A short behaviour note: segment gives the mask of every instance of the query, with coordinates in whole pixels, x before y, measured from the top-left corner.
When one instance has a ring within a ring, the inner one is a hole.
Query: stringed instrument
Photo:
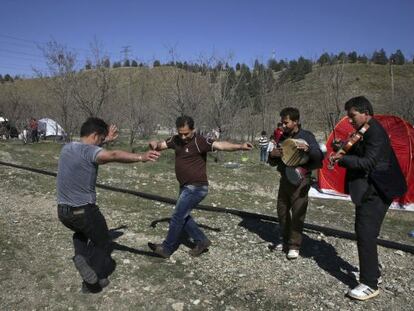
[[[354,132],[349,138],[349,139],[342,143],[341,146],[338,151],[330,153],[329,160],[328,169],[333,170],[336,162],[335,157],[341,154],[345,155],[353,146],[355,144],[360,141],[365,133],[368,129],[370,127],[368,123],[365,123],[359,130]]]

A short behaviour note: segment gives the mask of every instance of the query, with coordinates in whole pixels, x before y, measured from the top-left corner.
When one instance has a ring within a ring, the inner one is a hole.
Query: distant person
[[[274,135],[271,135],[269,138],[269,142],[266,152],[267,150],[267,161],[269,158],[269,156],[273,149],[278,147],[276,142],[275,139]]]
[[[28,141],[29,131],[27,126],[25,126],[22,132],[22,137],[24,145],[25,143],[26,145]]]
[[[98,165],[114,162],[126,163],[154,161],[158,159],[160,153],[156,151],[150,151],[140,154],[131,153],[119,150],[108,151],[102,148],[103,144],[114,140],[119,136],[115,125],[108,126],[101,118],[89,118],[82,124],[80,133],[81,141],[68,143],[63,147],[59,158],[57,180],[57,200],[58,206],[57,210],[59,219],[65,226],[74,231],[73,240],[75,254],[73,260],[75,266],[83,280],[82,287],[82,292],[86,293],[99,291],[108,284],[108,267],[112,262],[110,255],[110,238],[106,221],[104,217],[96,203],[96,193],[95,189],[98,170]]]
[[[269,141],[266,135],[267,135],[266,131],[263,130],[261,133],[261,136],[258,141],[260,152],[260,162],[266,163],[267,161],[267,149],[269,142]]]
[[[32,143],[39,142],[38,124],[38,122],[35,118],[31,118],[29,125],[31,132],[31,141]]]
[[[164,141],[151,141],[149,144],[152,149],[159,151],[169,148],[175,150],[175,171],[177,179],[179,183],[179,197],[169,224],[168,234],[162,244],[156,244],[149,242],[148,245],[153,252],[164,258],[170,257],[179,247],[179,241],[182,233],[186,232],[193,240],[196,246],[189,252],[191,256],[198,256],[205,252],[212,243],[201,230],[196,223],[190,214],[192,210],[204,199],[208,192],[208,182],[206,168],[207,153],[215,150],[224,151],[250,150],[254,147],[250,143],[236,144],[224,141],[215,141],[196,134],[193,118],[186,116],[181,116],[176,119],[177,134]]]
[[[271,154],[277,159],[277,168],[281,175],[277,201],[277,212],[280,225],[282,241],[275,246],[278,251],[287,250],[287,259],[294,259],[298,258],[302,242],[302,235],[308,204],[308,193],[311,183],[311,173],[313,169],[322,167],[323,155],[315,138],[312,132],[301,128],[300,121],[300,113],[298,109],[293,107],[288,107],[281,110],[280,114],[283,130],[283,134],[280,140],[280,144],[287,139],[301,139],[305,141],[297,144],[297,148],[305,152],[309,158],[308,162],[298,167],[288,167],[282,162],[283,150],[279,147],[274,149]],[[288,173],[291,172],[296,173],[296,168],[300,169],[300,178],[293,182]]]
[[[406,182],[394,152],[391,146],[388,134],[379,122],[373,118],[373,108],[370,102],[363,95],[349,100],[345,103],[345,108],[350,123],[356,131],[360,132],[362,139],[357,140],[348,153],[338,152],[329,159],[334,163],[338,162],[339,166],[346,168],[346,175],[345,179],[346,189],[356,207],[355,214],[355,226],[360,270],[359,285],[348,292],[349,297],[359,300],[366,300],[379,295],[378,281],[381,276],[378,259],[377,240],[383,220],[390,205],[395,197],[400,197],[406,192],[407,188]]]

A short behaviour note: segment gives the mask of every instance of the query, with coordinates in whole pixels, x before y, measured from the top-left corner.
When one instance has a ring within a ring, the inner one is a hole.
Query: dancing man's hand
[[[112,142],[113,141],[117,139],[119,135],[118,130],[118,129],[115,124],[111,124],[109,127],[107,136],[105,138],[104,143]]]
[[[158,144],[158,142],[156,141],[151,141],[150,140],[149,145],[150,150],[157,150]]]
[[[245,150],[248,151],[253,149],[253,145],[251,143],[247,142],[245,144],[244,142],[241,146],[241,150]]]
[[[159,158],[160,154],[160,152],[153,150],[151,150],[147,152],[140,155],[141,159],[142,162],[146,162],[149,161],[153,162],[155,161]]]

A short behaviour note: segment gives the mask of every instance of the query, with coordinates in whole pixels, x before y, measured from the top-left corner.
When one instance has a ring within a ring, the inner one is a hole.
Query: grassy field
[[[202,204],[237,209],[276,216],[275,199],[277,194],[279,175],[274,168],[258,163],[259,152],[256,150],[248,153],[248,161],[241,162],[241,152],[227,153],[222,153],[222,162],[216,164],[210,156],[208,160],[208,172],[210,184],[209,194]],[[120,164],[112,164],[100,166],[99,171],[98,183],[173,198],[177,197],[178,186],[174,171],[174,156],[172,151],[166,150],[158,162],[149,164],[139,163],[130,165]],[[22,145],[19,141],[9,143],[0,142],[0,155],[3,161],[56,172],[59,153],[62,145],[47,141],[39,144]],[[353,232],[354,210],[352,203],[341,201],[311,198],[307,218],[308,223],[316,224]],[[413,228],[414,220],[414,213],[390,210],[387,215],[382,230],[382,237],[401,242],[414,244],[414,240],[406,234]],[[53,177],[43,177],[23,170],[17,172],[14,180],[16,184],[11,181],[11,186],[31,194],[42,193],[55,194],[55,186]],[[98,190],[98,199],[101,204],[107,206],[119,205],[117,201],[123,201],[126,205],[134,203],[138,199],[132,195],[118,194],[110,191]],[[241,167],[236,169],[228,169],[222,164],[229,161],[241,163]],[[142,141],[135,146],[135,150],[145,150],[146,142]],[[123,144],[118,144],[110,148],[129,149]],[[155,203],[150,201],[145,203],[152,205]]]
[[[55,178],[0,166],[1,187],[0,192],[0,282],[2,290],[0,294],[0,309],[5,310],[278,310],[318,310],[322,309],[363,310],[410,310],[413,294],[412,255],[381,248],[381,258],[385,264],[387,285],[381,297],[364,305],[355,303],[344,297],[344,292],[351,283],[342,270],[358,263],[355,242],[321,235],[317,232],[306,231],[301,258],[293,265],[284,256],[269,252],[267,245],[278,239],[278,227],[276,223],[249,219],[221,213],[194,211],[195,218],[213,242],[210,252],[194,260],[187,254],[188,248],[183,246],[167,261],[152,257],[146,245],[148,241],[161,242],[169,225],[163,220],[171,215],[172,205],[143,199],[130,195],[98,189],[98,202],[111,228],[118,234],[115,250],[112,255],[117,264],[110,286],[98,295],[79,295],[80,281],[70,259],[72,255],[71,233],[57,221],[55,200]],[[208,169],[210,184],[209,194],[202,204],[237,209],[276,216],[276,198],[279,177],[275,169],[258,163],[259,151],[249,152],[249,160],[236,169],[229,169],[209,158]],[[178,188],[174,173],[173,153],[167,150],[156,164],[110,164],[100,166],[98,183],[176,198]],[[0,141],[0,160],[56,172],[58,155],[62,145],[49,142],[31,145]],[[353,231],[354,211],[351,202],[311,199],[306,222],[349,231]],[[380,237],[413,245],[414,240],[406,235],[414,227],[414,213],[388,211]],[[223,154],[223,161],[241,161],[241,152]],[[142,140],[136,148],[144,149],[146,144]],[[120,144],[113,147],[126,149],[126,145]],[[154,222],[158,222],[154,228],[149,225]]]

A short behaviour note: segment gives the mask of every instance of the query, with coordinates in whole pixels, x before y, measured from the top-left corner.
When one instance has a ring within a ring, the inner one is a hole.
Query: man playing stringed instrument
[[[310,188],[311,180],[311,170],[321,167],[322,165],[323,154],[313,134],[309,131],[302,129],[300,125],[300,114],[298,108],[286,107],[280,113],[281,121],[283,129],[283,134],[280,140],[282,146],[286,145],[289,139],[294,139],[298,153],[304,153],[307,159],[306,163],[301,164],[296,167],[290,165],[289,161],[284,160],[283,158],[287,151],[283,152],[283,147],[279,148],[274,148],[270,155],[275,160],[281,175],[277,201],[277,210],[281,231],[282,242],[275,246],[276,250],[287,250],[287,259],[296,259],[299,255],[299,251],[302,241],[302,234],[308,203],[308,192]],[[299,178],[291,178],[291,173],[296,174],[297,169],[303,175]],[[290,160],[296,158],[295,154]]]
[[[347,152],[339,152],[331,156],[330,162],[334,164],[336,162],[341,166],[347,169],[346,176],[346,189],[356,207],[355,214],[355,227],[360,268],[359,285],[348,292],[349,297],[359,300],[366,300],[379,295],[378,282],[380,275],[377,248],[377,240],[384,217],[393,199],[404,194],[407,188],[404,177],[390,142],[388,135],[382,126],[373,116],[373,108],[370,102],[363,95],[351,99],[344,104],[350,123],[357,132],[361,132],[361,129],[366,128],[361,138],[357,140]]]

